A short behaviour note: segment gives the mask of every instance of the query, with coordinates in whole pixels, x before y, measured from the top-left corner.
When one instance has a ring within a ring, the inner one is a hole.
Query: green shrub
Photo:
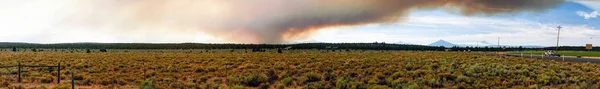
[[[325,89],[324,85],[318,82],[312,82],[307,85],[308,86],[303,87],[303,89]]]
[[[321,79],[321,75],[318,74],[313,72],[307,72],[309,73],[304,73],[301,79],[299,80],[303,83],[312,82],[320,81]]]
[[[277,89],[285,89],[285,85],[283,84],[276,84],[275,87]]]
[[[210,82],[208,83],[207,83],[202,86],[201,85],[201,89],[223,89],[225,88],[220,85],[216,83]]]
[[[274,70],[270,69],[272,70],[268,70],[265,74],[266,76],[267,74],[267,76],[269,80],[268,79],[269,82],[274,81],[278,79],[278,75],[276,74]]]
[[[376,85],[368,89],[393,89],[387,86],[381,85],[380,85]]]
[[[35,89],[49,89],[45,86],[43,85],[37,88]]]
[[[437,79],[434,78],[426,80],[428,86],[433,87],[441,87],[442,86],[441,81],[440,81]]]
[[[119,64],[118,67],[120,68],[124,68],[126,66],[123,64]]]
[[[471,78],[466,76],[461,75],[457,77],[456,81],[459,82],[471,83],[472,82]]]
[[[283,79],[282,82],[284,84],[287,86],[292,85],[293,81],[294,80],[290,77],[287,77]]]
[[[528,86],[528,88],[533,89],[540,89],[539,85],[536,84]]]
[[[188,82],[184,84],[186,89],[197,89],[198,87],[197,88],[198,85],[196,83],[192,82]]]
[[[281,66],[276,66],[275,69],[279,70],[283,70],[287,67],[285,66],[283,66],[279,65]]]
[[[46,77],[41,77],[41,81],[40,79],[41,83],[52,83],[53,82],[52,78]]]
[[[208,72],[213,72],[217,70],[217,68],[213,67],[209,67],[208,70]]]
[[[200,73],[208,71],[202,68],[197,68],[193,70],[195,71],[193,72]]]
[[[230,88],[233,89],[244,89],[244,86],[240,85],[234,85]]]
[[[365,88],[364,83],[360,82],[350,82],[348,87],[350,88],[348,89],[365,89],[366,87]]]
[[[211,82],[218,83],[223,83],[223,80],[218,78],[216,79],[215,79]]]
[[[422,88],[421,85],[420,85],[416,83],[410,83],[409,85],[402,87],[405,89],[421,89]]]
[[[337,79],[335,83],[335,89],[347,89],[348,87],[348,81],[344,78],[343,77],[338,79]]]
[[[62,83],[60,84],[59,84],[56,86],[51,89],[71,89],[71,88],[70,84],[66,84]]]
[[[326,72],[322,75],[324,76],[324,80],[327,81],[334,79],[333,78],[331,73],[327,72]]]
[[[245,62],[245,60],[241,58],[240,58],[235,61],[239,62]]]
[[[141,89],[155,89],[155,86],[151,80],[146,80],[142,82],[139,87]]]
[[[391,78],[396,79],[407,75],[406,74],[404,71],[399,71],[397,72],[396,72],[390,76]]]
[[[205,82],[211,77],[209,76],[203,76],[199,77],[196,81],[196,83],[200,83]]]
[[[257,87],[260,89],[269,89],[270,85],[268,82],[266,83],[262,83]]]
[[[372,78],[368,80],[367,83],[373,85],[374,84],[378,84],[379,79],[376,79]]]
[[[403,85],[407,83],[408,83],[408,81],[404,79],[396,79],[398,80],[394,80],[390,83],[390,87],[391,85],[392,87],[397,89],[402,88]]]
[[[284,71],[279,74],[280,76],[280,78],[290,77],[293,76],[294,72],[295,71]]]
[[[392,82],[395,80],[393,78],[389,77],[384,79],[385,84],[381,84],[384,85],[392,85]]]
[[[233,84],[242,84],[247,86],[251,86],[255,87],[261,85],[259,84],[268,82],[269,78],[269,77],[264,74],[249,73],[241,76],[238,76],[228,77],[228,81],[229,81]]]

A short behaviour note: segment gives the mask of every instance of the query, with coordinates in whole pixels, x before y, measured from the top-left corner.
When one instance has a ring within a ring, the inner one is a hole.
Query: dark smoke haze
[[[562,0],[92,0],[65,0],[66,5],[74,7],[64,7],[69,9],[59,13],[66,13],[69,18],[58,23],[58,25],[71,25],[80,26],[83,28],[100,28],[103,30],[117,30],[126,34],[134,34],[139,31],[168,30],[173,32],[194,30],[204,32],[221,39],[241,43],[286,43],[310,37],[311,33],[322,28],[342,26],[353,26],[369,24],[388,23],[399,21],[412,10],[427,9],[442,9],[454,13],[467,16],[476,15],[485,15],[510,14],[524,12],[540,12],[557,6],[566,1]]]

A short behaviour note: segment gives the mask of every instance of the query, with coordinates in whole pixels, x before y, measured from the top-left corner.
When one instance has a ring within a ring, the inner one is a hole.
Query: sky
[[[535,13],[527,13],[511,14],[492,16],[464,16],[453,14],[440,10],[426,10],[414,11],[408,16],[409,20],[402,22],[390,24],[378,24],[363,26],[339,28],[333,28],[330,30],[323,30],[311,39],[305,41],[326,42],[374,42],[403,43],[427,45],[438,40],[445,40],[456,44],[471,45],[483,44],[496,45],[500,36],[500,45],[529,46],[535,45],[538,46],[555,46],[558,31],[556,27],[561,26],[560,45],[575,46],[583,46],[586,44],[600,44],[600,16],[598,12],[600,8],[593,8],[577,2],[568,2],[547,11]],[[592,5],[600,6],[600,4],[594,4]]]
[[[382,0],[378,1],[364,0],[259,0],[255,1],[233,0],[64,0],[0,0],[0,42],[59,43],[86,42],[113,43],[184,43],[188,42],[197,43],[292,43],[315,42],[349,43],[354,42],[369,42],[404,43],[427,45],[438,40],[443,40],[458,44],[497,44],[498,37],[501,45],[527,45],[550,46],[556,45],[557,27],[561,26],[559,45],[580,46],[587,44],[600,44],[600,1],[592,0],[575,0],[571,1],[551,0],[488,1],[484,3],[479,0],[467,0],[452,2],[448,0]]]

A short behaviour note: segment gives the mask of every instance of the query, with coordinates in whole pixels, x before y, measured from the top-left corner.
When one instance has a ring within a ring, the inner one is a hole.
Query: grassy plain
[[[570,88],[600,88],[600,68],[597,64],[589,63],[577,63],[530,59],[515,57],[503,57],[473,53],[453,52],[417,52],[395,51],[364,51],[358,50],[329,52],[313,50],[295,50],[278,53],[273,49],[266,52],[249,52],[250,50],[139,50],[132,51],[112,50],[106,53],[96,52],[89,53],[79,52],[0,52],[0,65],[16,65],[18,61],[26,65],[56,65],[59,61],[65,66],[61,74],[63,84],[43,87],[63,87],[70,83],[70,71],[75,73],[75,85],[80,86],[93,86],[97,88],[151,88],[168,89],[191,88],[213,89],[274,88],[298,88],[319,89],[328,88],[343,89],[356,88],[360,89],[434,88]],[[56,71],[48,72],[48,68],[24,68],[23,82],[33,84],[52,84],[56,82]],[[19,86],[16,82],[16,68],[0,68],[0,88],[13,87]]]

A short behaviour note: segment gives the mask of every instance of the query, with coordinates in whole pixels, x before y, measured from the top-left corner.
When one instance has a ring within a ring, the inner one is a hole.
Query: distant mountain
[[[523,48],[544,48],[546,46],[539,46],[529,45],[525,45],[527,46],[523,46]],[[518,46],[517,45],[517,47],[518,47]]]
[[[411,44],[413,43],[409,43],[400,41],[399,42],[391,43],[394,44]]]
[[[429,44],[429,46],[443,46],[447,48],[455,46],[457,46],[457,45],[443,40],[439,40],[433,43]]]
[[[483,45],[481,44],[477,46],[478,45],[466,44],[461,44],[456,46],[463,47],[498,47],[498,45]],[[543,48],[547,46],[543,46],[529,45],[525,45],[521,47],[526,48]],[[499,45],[502,47],[518,47],[520,46],[510,45]]]
[[[525,45],[521,47],[526,48],[543,48],[546,46],[541,46],[529,45]],[[499,45],[502,47],[518,47],[520,46],[510,45]],[[498,47],[498,45],[487,45],[487,47]],[[485,47],[486,45],[482,46],[479,47]]]
[[[494,43],[490,43],[486,41],[481,41],[477,43],[460,44],[456,44],[457,46],[462,47],[498,47],[498,46],[497,42],[496,44]],[[526,48],[543,48],[547,46],[545,46],[529,45],[524,45],[521,47]],[[500,47],[519,47],[519,45],[500,45]]]
[[[481,41],[478,43],[485,44],[491,44],[489,42],[485,41]]]

